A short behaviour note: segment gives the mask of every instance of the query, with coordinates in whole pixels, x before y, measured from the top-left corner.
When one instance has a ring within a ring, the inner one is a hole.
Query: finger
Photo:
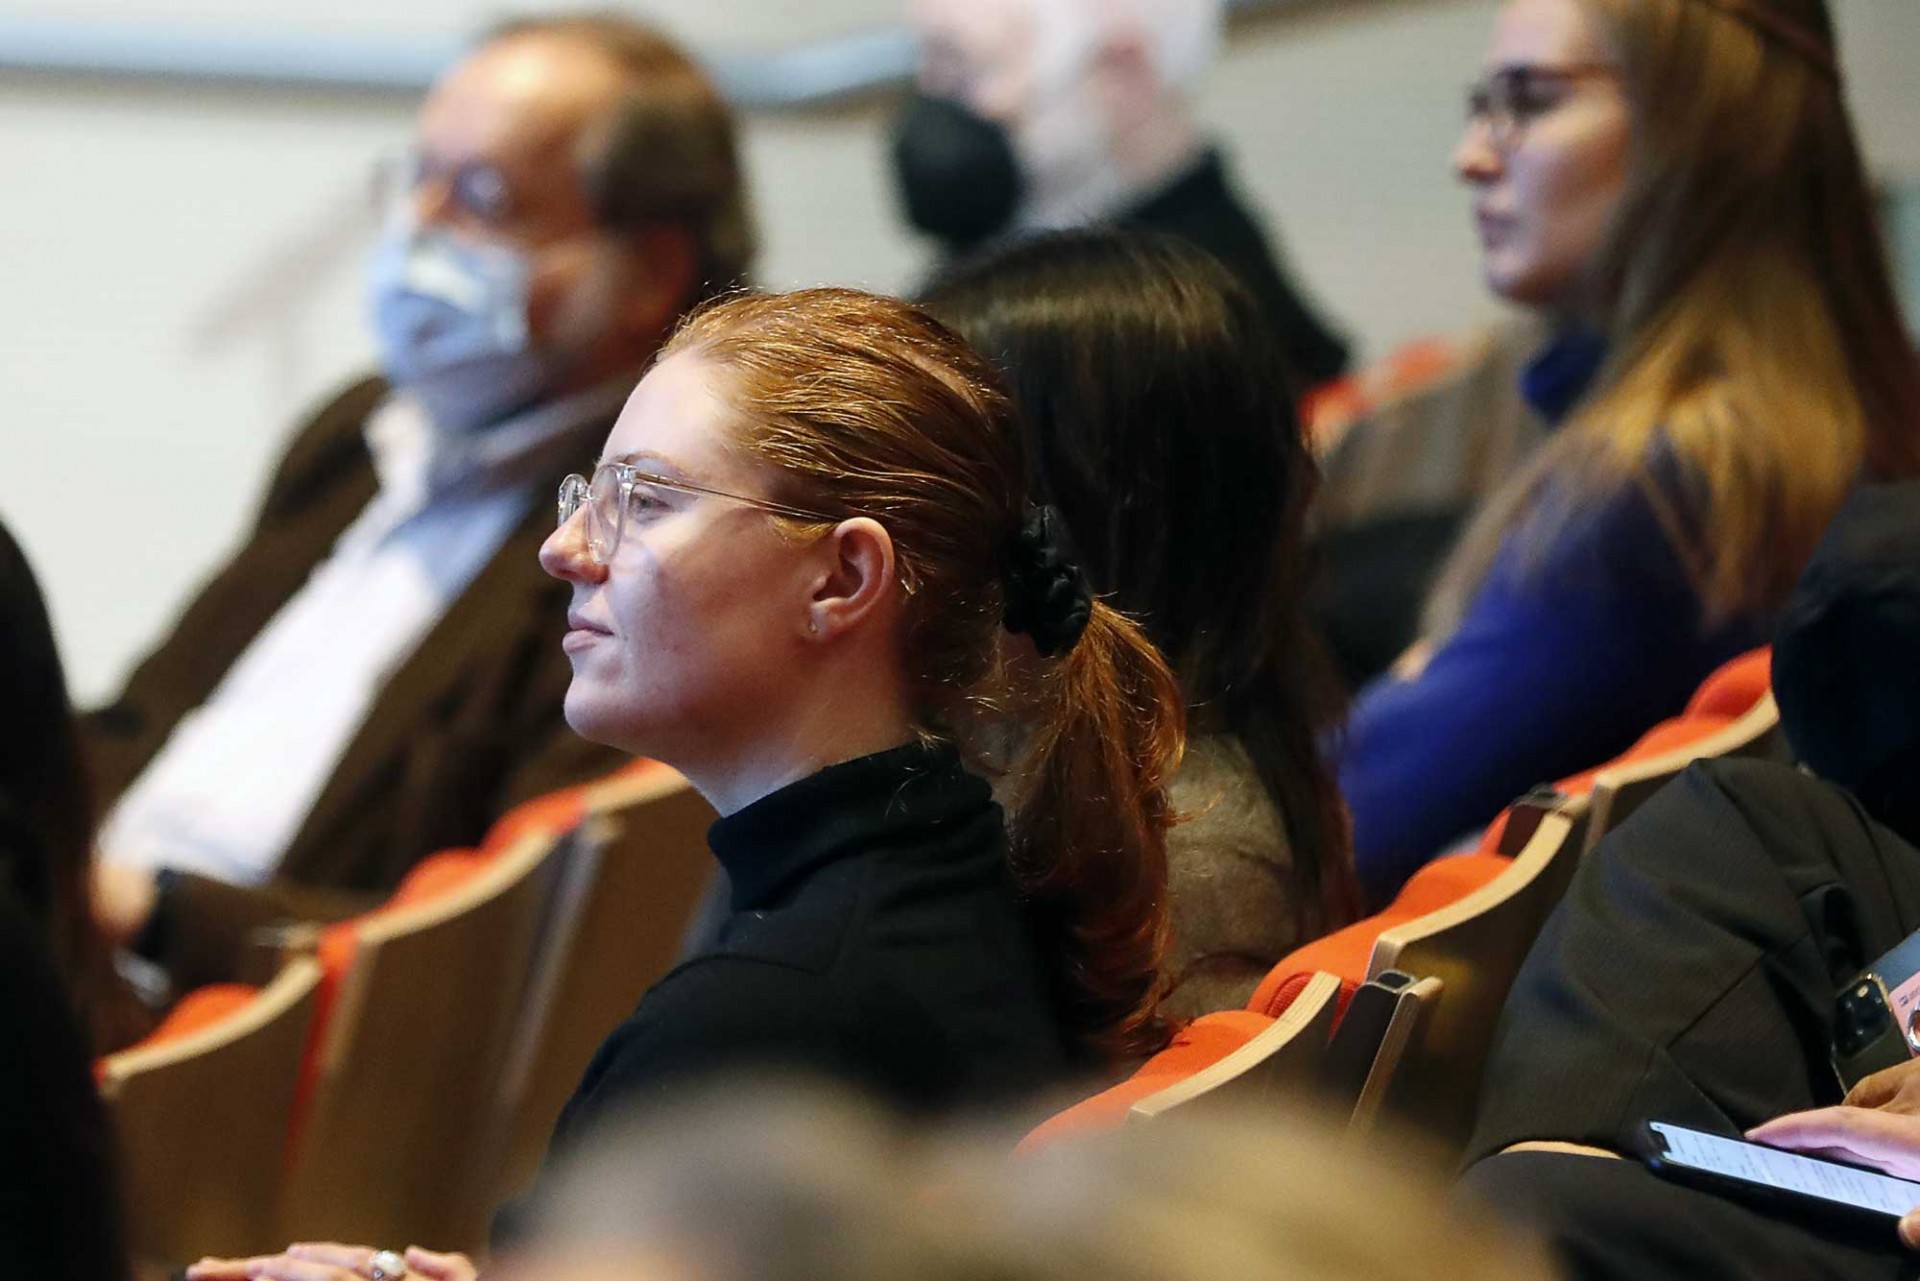
[[[1896,1096],[1915,1064],[1910,1063],[1897,1065],[1871,1073],[1857,1082],[1848,1092],[1844,1100],[1845,1105],[1866,1108],[1882,1107]]]
[[[1750,1132],[1749,1137],[1759,1142],[1796,1151],[1845,1150],[1855,1160],[1907,1178],[1920,1172],[1920,1119],[1881,1110],[1840,1106],[1793,1114],[1770,1121]]]
[[[324,1263],[358,1272],[364,1272],[377,1252],[377,1248],[331,1242],[304,1242],[290,1245],[285,1253],[291,1257]]]
[[[1788,1114],[1765,1122],[1748,1131],[1746,1137],[1751,1141],[1798,1150],[1830,1145],[1840,1136],[1848,1133],[1845,1113],[1850,1110],[1845,1107],[1829,1107]]]
[[[186,1271],[189,1281],[244,1281],[250,1275],[248,1271],[249,1266],[269,1256],[260,1256],[256,1258],[221,1258],[207,1257],[189,1266]]]
[[[316,1260],[299,1258],[290,1253],[255,1262],[246,1275],[258,1281],[365,1281],[363,1274],[349,1267]]]
[[[1910,1250],[1920,1250],[1920,1209],[1906,1214],[1898,1223],[1898,1233],[1903,1244]]]
[[[429,1251],[417,1246],[409,1246],[404,1255],[408,1267],[425,1275],[432,1281],[473,1281],[477,1276],[477,1270],[468,1257],[457,1253],[440,1253]]]

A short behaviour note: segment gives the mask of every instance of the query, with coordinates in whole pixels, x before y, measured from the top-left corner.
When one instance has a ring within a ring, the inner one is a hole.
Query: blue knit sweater
[[[1385,903],[1420,866],[1451,844],[1477,830],[1531,786],[1586,769],[1618,754],[1654,723],[1681,710],[1697,685],[1723,661],[1766,641],[1768,621],[1755,615],[1708,627],[1698,593],[1643,492],[1628,487],[1565,521],[1550,546],[1523,547],[1526,525],[1507,540],[1456,632],[1441,645],[1415,680],[1378,679],[1360,693],[1338,752],[1339,780],[1353,813],[1356,862],[1362,885],[1373,906]],[[1534,407],[1556,424],[1584,393],[1605,354],[1595,338],[1575,334],[1554,342],[1528,367],[1521,386]],[[1663,487],[1685,516],[1687,486],[1677,480]]]

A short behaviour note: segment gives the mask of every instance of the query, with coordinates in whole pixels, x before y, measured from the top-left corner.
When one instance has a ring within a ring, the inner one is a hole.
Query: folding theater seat
[[[1173,1043],[1121,1083],[1051,1117],[1022,1141],[1026,1150],[1066,1133],[1105,1128],[1205,1096],[1203,1085],[1236,1078],[1216,1068],[1265,1036],[1310,989],[1323,998],[1328,977],[1340,988],[1328,1001],[1328,1020],[1335,1029],[1359,985],[1393,971],[1407,979],[1406,1013],[1415,1023],[1389,1023],[1399,1043],[1378,1046],[1362,1097],[1338,1097],[1333,1103],[1371,1114],[1382,1106],[1446,1139],[1463,1140],[1498,1010],[1533,938],[1570,880],[1576,856],[1592,846],[1594,826],[1613,826],[1647,795],[1699,757],[1777,751],[1778,717],[1768,687],[1769,651],[1762,648],[1730,661],[1705,681],[1681,716],[1655,727],[1621,757],[1523,800],[1489,825],[1474,851],[1435,858],[1411,878],[1387,909],[1297,949],[1269,972],[1243,1010],[1206,1015],[1183,1028]]]

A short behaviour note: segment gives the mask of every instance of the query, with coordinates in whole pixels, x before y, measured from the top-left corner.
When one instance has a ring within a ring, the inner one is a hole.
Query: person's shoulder
[[[1200,736],[1190,740],[1179,770],[1169,786],[1169,797],[1180,819],[1168,834],[1170,857],[1250,857],[1281,866],[1290,861],[1284,822],[1243,744],[1230,734]]]
[[[322,401],[297,427],[273,471],[263,507],[269,511],[296,506],[315,494],[343,481],[358,478],[373,484],[372,461],[364,436],[367,421],[390,392],[390,385],[379,374],[358,377]]]
[[[1722,757],[1695,761],[1671,785],[1655,793],[1633,817],[1645,826],[1670,824],[1686,816],[1703,821],[1719,832],[1744,831],[1765,844],[1877,846],[1897,838],[1877,825],[1851,795],[1841,787],[1786,763],[1758,758]]]

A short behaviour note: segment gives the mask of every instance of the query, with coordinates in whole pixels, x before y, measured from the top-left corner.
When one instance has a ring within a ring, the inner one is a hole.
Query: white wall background
[[[14,79],[0,84],[0,513],[27,547],[48,589],[78,698],[102,698],[244,528],[265,471],[304,407],[368,362],[357,294],[358,257],[372,229],[365,192],[371,163],[406,142],[411,108],[391,101]],[[1463,83],[1472,75],[1496,0],[1348,0],[1241,32],[1206,97],[1205,113],[1232,149],[1243,184],[1268,210],[1298,274],[1373,355],[1413,335],[1459,328],[1484,311],[1463,204],[1446,171]],[[884,169],[884,110],[870,108],[822,115],[750,117],[745,136],[764,237],[760,277],[772,286],[834,281],[897,289],[912,280],[922,255],[896,222]],[[0,0],[0,10],[78,18],[402,34],[465,31],[506,7],[477,0],[142,0]],[[1917,0],[1836,0],[1855,105],[1872,159],[1886,176],[1920,180],[1920,102],[1910,75],[1920,44]],[[645,0],[634,5],[700,48],[763,47],[899,19],[902,0]]]

